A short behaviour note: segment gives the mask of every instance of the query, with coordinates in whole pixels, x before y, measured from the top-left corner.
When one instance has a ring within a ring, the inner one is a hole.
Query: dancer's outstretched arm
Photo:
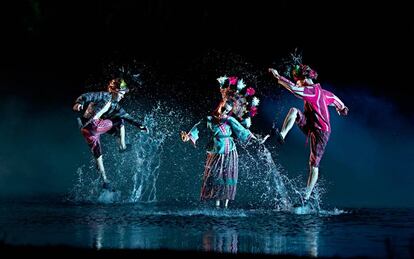
[[[304,95],[304,87],[300,87],[296,85],[292,82],[286,78],[280,75],[279,75],[278,71],[272,68],[269,68],[269,70],[278,81],[278,83],[299,98],[303,99]]]
[[[199,132],[198,127],[201,123],[205,122],[205,119],[203,118],[191,128],[188,132],[188,133],[184,131],[181,131],[180,135],[183,142],[188,142],[190,139],[192,143],[195,147],[197,141],[199,138]]]
[[[334,106],[336,109],[339,115],[347,115],[349,110],[341,100],[335,95],[329,91],[325,90],[323,90],[327,103],[330,106]]]

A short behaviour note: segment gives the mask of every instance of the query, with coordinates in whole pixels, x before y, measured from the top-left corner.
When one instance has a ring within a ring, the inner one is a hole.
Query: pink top
[[[330,122],[330,117],[327,105],[328,106],[335,106],[338,112],[345,108],[344,103],[336,96],[332,93],[326,90],[322,89],[319,83],[303,87],[296,85],[289,80],[281,76],[279,78],[279,83],[282,85],[296,96],[304,100],[304,112],[308,120],[313,123],[314,127],[319,129],[323,131],[331,131]]]

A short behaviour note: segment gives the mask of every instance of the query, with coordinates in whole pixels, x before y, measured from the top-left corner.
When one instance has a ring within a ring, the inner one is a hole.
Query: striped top
[[[111,102],[109,109],[100,117],[103,119],[111,119],[118,118],[123,119],[127,121],[137,127],[141,127],[142,126],[141,122],[134,118],[121,107],[118,102],[112,101],[112,97],[111,93],[107,92],[89,92],[83,94],[77,98],[78,99],[74,102],[83,105],[85,111],[83,115],[83,119],[90,119],[98,112],[109,102]]]
[[[300,86],[296,85],[292,82],[284,77],[280,76],[278,82],[297,97],[304,100],[304,113],[308,120],[312,123],[314,127],[323,131],[331,131],[329,109],[328,111],[328,106],[333,106],[339,111],[345,108],[344,103],[336,96],[332,93],[324,89],[323,90],[319,83],[315,84],[306,86]]]
[[[228,116],[221,119],[219,123],[214,122],[213,118],[211,116],[207,116],[207,117],[198,123],[190,130],[189,135],[191,142],[195,145],[199,137],[199,131],[197,126],[202,123],[206,123],[207,129],[207,134],[210,135],[212,141],[208,144],[207,152],[212,153],[223,154],[227,154],[236,149],[236,145],[234,141],[233,136],[237,137],[241,142],[247,142],[252,138],[252,133],[247,129],[242,126],[234,117]]]

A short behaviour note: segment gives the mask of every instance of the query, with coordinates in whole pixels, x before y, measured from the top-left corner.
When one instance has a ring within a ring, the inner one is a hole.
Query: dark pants
[[[310,153],[309,164],[314,167],[318,167],[321,159],[323,155],[330,136],[330,131],[323,131],[317,128],[311,123],[309,121],[306,117],[302,112],[298,110],[297,119],[296,117],[296,122],[299,127],[310,140]]]

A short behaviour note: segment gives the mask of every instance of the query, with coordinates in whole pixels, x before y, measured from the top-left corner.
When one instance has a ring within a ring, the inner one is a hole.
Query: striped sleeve
[[[128,113],[118,104],[117,103],[116,109],[116,113],[115,117],[118,117],[123,119],[133,125],[139,128],[140,128],[144,125],[141,122],[133,117]]]
[[[252,137],[252,133],[247,129],[242,126],[235,118],[231,117],[229,117],[228,120],[231,127],[233,131],[237,137],[239,139],[243,142],[248,142]]]
[[[296,96],[297,97],[303,99],[304,91],[304,89],[305,88],[296,86],[295,84],[288,79],[282,76],[280,76],[278,80],[278,83],[281,85]]]
[[[96,102],[100,100],[104,100],[105,98],[105,92],[87,92],[89,93],[85,93],[78,97],[75,102],[84,106],[86,104],[90,102]]]
[[[329,106],[335,106],[337,110],[341,110],[345,108],[345,106],[343,102],[335,95],[329,91],[325,90],[323,90],[323,91],[325,98],[326,101]]]
[[[207,123],[204,125],[208,124],[209,118],[208,116],[208,118],[204,118],[202,119],[192,127],[188,133],[188,136],[192,143],[195,145],[200,136],[199,135],[200,132],[199,131],[198,126],[201,124]],[[203,126],[202,128],[204,128]]]

